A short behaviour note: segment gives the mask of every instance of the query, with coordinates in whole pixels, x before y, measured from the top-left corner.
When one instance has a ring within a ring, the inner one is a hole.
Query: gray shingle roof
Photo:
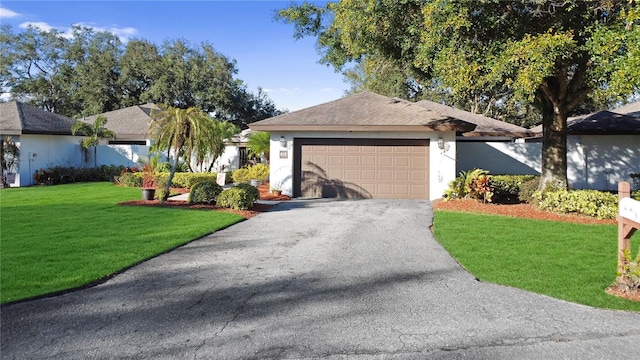
[[[49,112],[30,105],[14,101],[4,103],[0,103],[0,134],[5,135],[36,134],[71,135],[71,128],[75,122],[74,120],[65,116]]]
[[[101,115],[107,118],[106,128],[116,133],[116,140],[128,139],[131,140],[138,139],[136,140],[146,139],[148,136],[150,116],[153,109],[160,109],[154,104],[145,104],[143,105],[138,105],[125,108],[83,118],[82,121],[89,123],[93,123],[97,117]]]
[[[474,129],[475,125],[458,118],[427,109],[414,103],[384,96],[369,92],[364,92],[326,103],[256,122],[248,125],[252,130],[263,131],[396,131],[411,130],[434,131],[470,131]]]
[[[488,117],[466,111],[430,101],[423,100],[416,103],[418,105],[430,110],[444,115],[450,117],[459,119],[476,125],[476,128],[471,132],[464,133],[464,137],[488,136],[525,137],[531,135],[528,129]]]
[[[567,119],[567,133],[571,135],[640,135],[640,118],[609,111],[604,110],[581,116],[571,117]],[[529,129],[539,137],[542,136],[542,124]]]

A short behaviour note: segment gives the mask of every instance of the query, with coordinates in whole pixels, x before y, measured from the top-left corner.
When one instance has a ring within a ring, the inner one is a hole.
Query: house
[[[83,165],[83,158],[80,146],[80,137],[72,136],[71,128],[75,121],[70,118],[43,110],[20,102],[13,101],[0,104],[0,136],[10,136],[12,141],[16,143],[20,149],[20,155],[17,169],[8,174],[4,174],[7,178],[7,182],[11,187],[28,186],[33,184],[33,174],[37,169],[55,167],[53,166],[77,167]]]
[[[222,172],[234,170],[241,168],[254,162],[249,154],[247,146],[248,139],[252,131],[249,129],[245,129],[240,133],[225,141],[225,152],[214,162],[213,171],[218,172]]]
[[[580,116],[570,117],[567,121],[567,174],[570,186],[577,189],[615,190],[619,181],[630,181],[630,173],[640,173],[640,110],[640,102],[612,111],[600,111]],[[539,142],[542,137],[542,125],[530,129],[535,134],[533,140]],[[628,115],[617,111],[629,111]]]
[[[285,194],[300,197],[375,198],[402,198],[435,199],[441,197],[448,184],[456,175],[457,136],[471,133],[477,129],[484,131],[475,135],[490,134],[499,134],[508,138],[517,137],[516,133],[527,133],[526,129],[506,125],[494,119],[472,116],[465,112],[449,107],[437,107],[431,103],[414,103],[369,92],[364,92],[330,102],[249,124],[251,130],[271,132],[271,186],[281,188]]]
[[[97,152],[98,164],[110,164],[128,166],[139,166],[139,159],[147,159],[151,143],[149,137],[149,126],[151,118],[151,114],[154,109],[160,109],[154,104],[146,104],[142,105],[137,105],[104,113],[83,118],[82,121],[92,125],[98,116],[104,116],[107,120],[105,127],[116,134],[116,138],[109,140],[98,146]]]

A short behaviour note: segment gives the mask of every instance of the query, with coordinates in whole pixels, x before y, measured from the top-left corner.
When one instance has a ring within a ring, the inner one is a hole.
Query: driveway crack
[[[254,297],[259,293],[255,292],[249,295],[235,310],[231,319],[226,322],[222,327],[221,330],[216,333],[215,333],[214,337],[218,336],[225,331],[226,327],[233,322],[241,315],[244,310],[247,303]]]

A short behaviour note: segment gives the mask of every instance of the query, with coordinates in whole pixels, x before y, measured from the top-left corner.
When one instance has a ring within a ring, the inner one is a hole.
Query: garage
[[[363,92],[325,103],[249,124],[251,131],[270,132],[270,173],[269,186],[293,197],[316,198],[341,198],[416,199],[433,200],[441,197],[448,183],[456,177],[456,136],[474,131],[478,125],[465,119],[486,121],[484,117],[447,107],[430,109],[430,104],[417,103],[368,92]]]
[[[294,170],[294,196],[320,198],[383,198],[406,199],[429,199],[429,139],[317,139],[309,138],[294,140],[294,157],[297,161]]]

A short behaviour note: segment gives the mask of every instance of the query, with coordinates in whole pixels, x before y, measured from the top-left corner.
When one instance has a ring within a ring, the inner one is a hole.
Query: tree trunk
[[[566,140],[567,136],[567,110],[560,106],[556,106],[548,99],[541,99],[542,104],[543,120],[542,166],[539,190],[544,191],[548,189],[568,189],[567,172],[567,144]]]
[[[176,171],[177,169],[178,164],[179,160],[178,151],[176,151],[176,152],[172,166],[170,172],[167,182],[165,185],[165,190],[162,197],[161,202],[166,202],[170,194],[170,187]]]

